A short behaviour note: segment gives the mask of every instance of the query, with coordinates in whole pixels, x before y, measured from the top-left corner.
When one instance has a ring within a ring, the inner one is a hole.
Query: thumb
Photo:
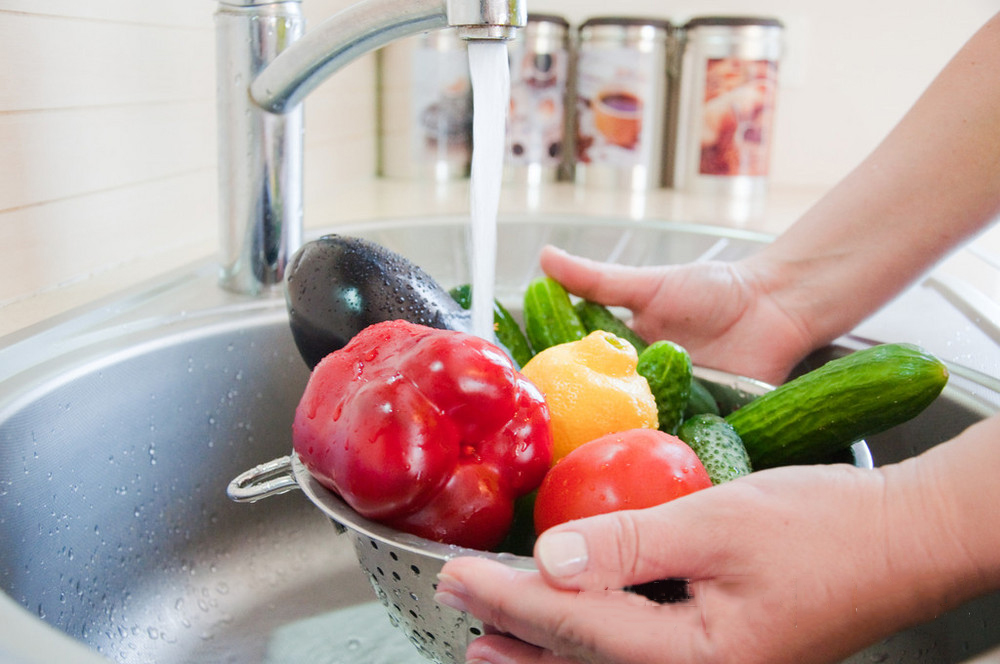
[[[621,511],[578,520],[553,527],[538,537],[534,551],[536,565],[549,584],[559,588],[576,590],[615,589],[670,578],[700,579],[710,575],[711,562],[715,548],[705,537],[687,508],[689,495],[653,508]]]
[[[550,245],[543,247],[540,256],[540,265],[545,273],[565,287],[569,292],[591,301],[607,305],[618,305],[633,309],[642,307],[653,297],[663,276],[656,270],[597,261],[570,254],[561,249]]]

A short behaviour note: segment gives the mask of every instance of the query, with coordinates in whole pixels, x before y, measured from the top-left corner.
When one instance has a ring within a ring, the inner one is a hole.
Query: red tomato
[[[550,469],[538,490],[534,514],[535,529],[538,534],[551,527],[571,520],[619,510],[651,507],[711,486],[711,481],[703,465],[693,450],[679,438],[654,429],[633,429],[600,437],[573,450]]]

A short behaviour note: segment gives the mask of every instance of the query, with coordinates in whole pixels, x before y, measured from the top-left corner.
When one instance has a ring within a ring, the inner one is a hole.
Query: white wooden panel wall
[[[173,265],[179,256],[202,255],[216,251],[215,45],[212,0],[174,0],[158,3],[129,0],[0,0],[0,248],[0,319],[8,305],[22,307],[32,297],[132,263]],[[312,224],[321,224],[325,211],[350,189],[350,180],[369,179],[374,173],[374,62],[370,57],[349,66],[318,89],[306,104],[306,215]],[[302,4],[310,26],[348,4],[347,0],[308,0]]]
[[[0,263],[0,335],[30,321],[34,306],[42,318],[53,310],[53,297],[80,303],[81,284],[118,279],[124,285],[216,250],[216,215],[213,0],[0,0]],[[778,115],[773,181],[782,186],[828,187],[868,152],[893,124],[970,34],[998,9],[996,0],[890,0],[878,4],[865,0],[630,0],[613,13],[667,17],[679,22],[696,13],[756,13],[777,15],[788,25],[789,51]],[[306,105],[306,226],[323,226],[350,202],[354,185],[375,175],[374,59],[369,57],[347,67],[313,93]],[[612,13],[601,0],[528,0],[531,10],[563,14],[575,24],[587,17]],[[303,10],[313,26],[352,0],[303,0]]]

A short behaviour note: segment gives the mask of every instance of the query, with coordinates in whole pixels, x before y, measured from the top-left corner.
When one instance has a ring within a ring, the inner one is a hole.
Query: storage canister
[[[773,122],[778,84],[778,68],[783,46],[783,24],[775,18],[736,16],[708,16],[693,18],[684,25],[679,87],[674,185],[678,189],[699,193],[737,197],[751,197],[766,193],[773,136]]]
[[[587,20],[578,29],[575,87],[575,178],[578,184],[615,187],[631,190],[644,190],[663,186],[665,173],[668,82],[668,59],[671,48],[672,26],[669,21],[649,18],[599,17]]]
[[[467,46],[454,29],[443,29],[396,41],[380,50],[378,56],[379,96],[379,151],[380,173],[387,177],[400,177],[440,182],[468,176],[471,163],[472,139],[472,96]]]
[[[529,14],[526,25],[508,45],[510,65],[510,112],[508,122],[508,152],[506,162],[506,176],[509,181],[519,181],[532,185],[557,181],[562,167],[566,143],[567,95],[570,53],[568,20],[559,16],[543,14]]]

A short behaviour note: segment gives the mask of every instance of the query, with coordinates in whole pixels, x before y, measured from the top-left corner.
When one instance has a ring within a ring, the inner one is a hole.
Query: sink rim
[[[66,366],[82,372],[97,362],[111,362],[124,357],[118,353],[138,354],[150,350],[150,344],[176,343],[179,339],[214,326],[242,329],[249,324],[265,324],[286,316],[282,294],[278,290],[261,299],[252,300],[228,294],[215,285],[215,259],[207,258],[38,324],[0,339],[0,414],[31,399],[34,390],[59,375],[67,381]],[[49,662],[60,656],[68,661],[107,662],[103,656],[37,617],[5,593],[0,593],[0,659],[8,655],[21,662]],[[588,218],[576,215],[507,217],[502,224],[555,223],[596,225],[621,224],[623,228],[677,230],[719,237],[765,241],[771,236],[735,229],[667,221],[621,220],[608,217]],[[368,233],[415,225],[446,226],[464,222],[464,218],[435,216],[427,219],[414,218],[355,223],[315,232]],[[1000,380],[949,361],[949,368],[956,367],[952,374],[1000,392]],[[194,295],[197,307],[168,308]],[[996,409],[997,405],[978,395],[972,395],[982,407]],[[848,341],[866,342],[858,337],[848,337]],[[964,390],[964,380],[953,388]]]

